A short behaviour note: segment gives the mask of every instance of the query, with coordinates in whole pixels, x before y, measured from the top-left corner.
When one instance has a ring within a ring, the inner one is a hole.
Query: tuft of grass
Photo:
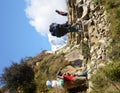
[[[98,70],[99,73],[98,73],[94,75],[93,76],[92,80],[94,88],[94,90],[90,93],[120,93],[120,88],[117,86],[120,85],[120,61],[117,62],[110,63],[109,65],[108,65]],[[110,92],[105,92],[107,91],[112,91]]]

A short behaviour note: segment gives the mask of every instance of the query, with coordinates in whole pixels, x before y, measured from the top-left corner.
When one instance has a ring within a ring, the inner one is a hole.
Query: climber
[[[79,77],[82,76],[86,77],[87,80],[88,72],[89,71],[84,71],[84,72],[80,74],[76,73],[74,75]]]
[[[59,76],[57,77],[65,80],[63,81],[78,81],[78,80],[82,81],[86,80],[86,76],[84,76],[83,72],[82,74],[78,76],[79,75],[72,75],[68,73],[66,74],[62,75],[64,76]]]
[[[68,24],[68,22],[67,22],[63,24],[52,23],[50,26],[49,30],[52,36],[61,37],[68,33],[69,32],[84,32],[81,30],[79,30],[74,27],[77,25],[81,25],[81,22],[78,22],[72,25]]]
[[[63,16],[67,16],[69,14],[67,12],[59,11],[60,10],[56,10],[54,11]]]
[[[68,82],[75,81],[85,81],[86,80],[87,72],[84,72],[80,75],[74,75],[76,74],[73,75],[69,73],[66,73],[61,75],[61,74],[57,76],[57,80],[47,80],[46,82],[46,86],[51,87],[60,87],[64,86],[64,85],[67,80]]]

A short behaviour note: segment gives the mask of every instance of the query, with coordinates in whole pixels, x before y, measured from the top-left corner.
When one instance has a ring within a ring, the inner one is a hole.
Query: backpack
[[[53,23],[50,25],[50,29],[49,30],[52,36],[60,37],[65,35],[66,33],[67,35],[68,29],[65,27],[63,26],[65,25],[61,26],[59,25],[61,24]]]
[[[51,35],[56,36],[58,31],[58,26],[60,26],[56,23],[52,23],[50,26],[49,32],[50,30]]]

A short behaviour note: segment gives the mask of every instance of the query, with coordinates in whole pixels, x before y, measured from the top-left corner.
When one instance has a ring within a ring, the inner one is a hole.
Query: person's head
[[[68,73],[66,74],[69,76],[72,74]]]
[[[62,71],[60,69],[57,73],[57,76],[62,76]]]

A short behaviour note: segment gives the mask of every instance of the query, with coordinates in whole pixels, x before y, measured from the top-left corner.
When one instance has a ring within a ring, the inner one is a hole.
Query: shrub
[[[109,78],[111,80],[116,81],[120,81],[120,61],[116,62],[114,62],[110,64],[105,68],[103,70],[107,78]]]
[[[52,54],[48,55],[43,57],[43,58],[39,63],[39,68],[38,72],[35,73],[35,79],[37,86],[37,93],[43,93],[41,92],[46,93],[57,93],[55,92],[56,90],[49,88],[46,86],[46,80],[49,80],[47,79],[51,80],[56,79],[56,75],[57,71],[64,67],[67,63],[68,64],[69,63],[65,60],[64,55],[65,54]],[[62,93],[66,93],[64,92],[59,92]],[[59,91],[63,91],[65,90],[61,90]]]
[[[33,83],[32,83],[34,79],[34,74],[33,70],[29,65],[28,67],[27,63],[23,60],[22,59],[20,64],[16,63],[14,63],[9,67],[4,69],[4,73],[2,75],[1,79],[3,82],[3,83],[9,90],[14,91],[18,91],[19,90],[24,92],[25,91],[23,90],[28,91],[25,89],[31,90],[29,89],[33,87],[31,87]],[[27,93],[29,92],[25,92]]]
[[[114,62],[98,70],[99,74],[98,72],[97,74],[93,75],[92,81],[95,91],[94,89],[92,93],[95,93],[93,92],[98,93],[109,93],[104,91],[107,91],[105,90],[109,91],[113,91],[113,90],[110,89],[108,90],[108,87],[111,87],[111,85],[115,87],[119,90],[116,90],[117,92],[114,91],[114,92],[115,93],[120,92],[119,88],[116,87],[116,85],[117,87],[116,82],[118,83],[119,82],[120,84],[120,62],[118,61],[119,62]],[[113,92],[110,92],[112,93],[113,93]],[[98,92],[95,92],[96,91]]]
[[[120,36],[120,20],[119,22],[120,18],[120,0],[99,0],[101,1],[103,6],[104,6],[108,13],[107,15],[109,16],[108,20],[110,21],[111,25],[110,24],[110,29],[112,33],[110,36],[113,41],[112,42],[110,46],[110,48],[108,54],[108,55],[113,61],[120,60],[119,56],[120,58],[120,39],[119,41],[120,37],[119,34]]]

